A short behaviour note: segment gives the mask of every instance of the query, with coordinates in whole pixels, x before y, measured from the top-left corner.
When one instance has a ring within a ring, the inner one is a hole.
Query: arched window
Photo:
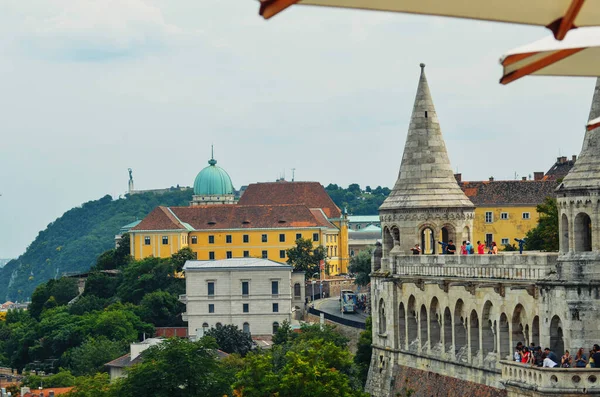
[[[585,213],[579,213],[575,218],[574,225],[574,229],[575,251],[577,252],[592,251],[592,229],[591,220],[589,216]]]
[[[420,324],[420,339],[421,349],[426,353],[429,344],[428,329],[428,315],[427,310],[425,305],[421,305],[419,320]]]
[[[467,323],[466,318],[464,311],[464,305],[463,300],[459,299],[456,304],[454,312],[454,324],[455,346],[456,361],[463,362],[468,362],[467,339],[467,332],[466,327]]]
[[[385,306],[384,301],[385,300],[381,299],[379,305],[379,312],[378,310],[379,318],[379,334],[385,334],[386,332],[386,321]]]
[[[552,317],[550,325],[550,349],[555,352],[556,356],[561,356],[564,352],[564,344],[562,324],[559,316],[556,315]]]
[[[479,325],[479,320],[477,312],[475,310],[471,310],[469,325],[470,329],[470,340],[471,350],[470,354],[473,359],[477,358],[481,349],[480,350]]]
[[[301,287],[300,283],[295,283],[294,286],[294,297],[297,298],[301,298]]]
[[[217,322],[215,326],[217,328],[223,327],[221,326],[223,325],[219,322]]]
[[[511,351],[509,330],[509,326],[508,319],[505,313],[500,314],[499,329],[500,351],[500,358],[504,360],[511,360]]]
[[[451,313],[450,309],[447,306],[444,311],[444,350],[447,352],[452,352],[453,339],[452,338],[452,326],[453,328]]]
[[[521,304],[517,304],[514,310],[512,318],[512,338],[513,346],[520,342],[527,346],[529,342],[528,328],[526,329],[527,324],[527,320],[526,313],[524,308]]]
[[[482,340],[483,358],[485,359],[488,354],[496,351],[496,332],[495,327],[496,323],[493,321],[491,313],[493,305],[490,301],[486,301],[483,308],[481,330],[482,328]]]
[[[279,328],[279,324],[278,322],[274,322],[272,326],[272,332],[273,334],[277,333],[277,332]]]
[[[561,219],[561,232],[559,238],[560,244],[560,248],[563,254],[564,253],[568,253],[569,251],[569,229],[568,218],[566,214],[562,214]]]
[[[439,307],[439,303],[437,297],[434,297],[431,302],[430,306],[429,315],[429,323],[430,333],[429,337],[430,341],[430,348],[433,349],[439,346],[443,351],[443,346],[441,346],[441,326],[440,328],[441,320],[441,313]]]
[[[423,254],[435,254],[435,235],[433,229],[430,227],[426,227],[422,229],[420,238],[421,242],[421,249]]]
[[[244,322],[246,323],[243,323],[243,332],[247,334],[250,334],[250,326],[248,322]]]
[[[202,328],[206,330],[206,329],[210,328],[209,327],[208,323],[204,322],[202,326]]]
[[[407,308],[407,319],[408,341],[408,350],[416,352],[418,347],[419,338],[418,331],[418,326],[416,312],[416,299],[412,294],[409,298]]]
[[[398,343],[401,350],[405,348],[406,338],[406,314],[405,310],[404,303],[401,302],[399,307],[398,332],[399,339]]]

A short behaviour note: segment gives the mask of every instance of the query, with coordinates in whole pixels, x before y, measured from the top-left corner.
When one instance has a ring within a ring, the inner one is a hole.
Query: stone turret
[[[425,255],[439,252],[438,241],[444,242],[470,239],[475,207],[460,188],[454,176],[424,70],[425,65],[421,64],[421,73],[398,178],[392,191],[379,209],[383,232],[383,267],[390,254],[401,253],[408,254],[415,244],[420,244]]]

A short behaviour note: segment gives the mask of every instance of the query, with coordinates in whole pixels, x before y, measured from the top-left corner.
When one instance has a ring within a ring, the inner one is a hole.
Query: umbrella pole
[[[559,50],[547,56],[513,71],[503,76],[499,83],[505,85],[527,75],[531,74],[545,67],[557,62],[583,50],[585,48],[576,48],[572,49]],[[507,62],[508,58],[503,64],[503,66],[507,66],[517,61]]]
[[[289,7],[294,4],[298,3],[301,0],[261,0],[261,3],[259,13],[264,19],[269,19],[275,15]]]

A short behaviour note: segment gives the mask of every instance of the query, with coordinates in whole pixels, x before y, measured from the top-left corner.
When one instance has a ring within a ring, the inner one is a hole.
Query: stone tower
[[[559,218],[559,236],[560,254],[558,259],[557,276],[560,284],[565,285],[564,290],[555,288],[550,291],[548,298],[550,305],[560,305],[564,310],[562,329],[565,334],[565,341],[571,349],[600,342],[600,331],[598,327],[598,318],[600,307],[591,303],[599,298],[600,260],[600,127],[585,133],[582,150],[574,166],[557,189],[557,203]],[[596,82],[589,116],[589,120],[600,117],[600,78]]]
[[[380,208],[380,215],[383,232],[383,257],[382,266],[387,266],[386,259],[393,253],[410,253],[410,248],[419,243],[425,254],[433,254],[439,252],[438,241],[444,242],[470,239],[475,207],[459,187],[452,170],[437,115],[424,71],[425,65],[421,64],[421,73],[398,178],[392,191]]]

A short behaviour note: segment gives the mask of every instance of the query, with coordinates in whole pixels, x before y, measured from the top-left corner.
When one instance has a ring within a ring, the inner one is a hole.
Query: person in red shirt
[[[467,255],[468,253],[466,247],[467,246],[466,241],[463,241],[461,246],[460,248],[461,252],[460,250],[461,255]]]
[[[485,254],[485,244],[484,244],[479,241],[477,241],[477,250],[479,255]]]

